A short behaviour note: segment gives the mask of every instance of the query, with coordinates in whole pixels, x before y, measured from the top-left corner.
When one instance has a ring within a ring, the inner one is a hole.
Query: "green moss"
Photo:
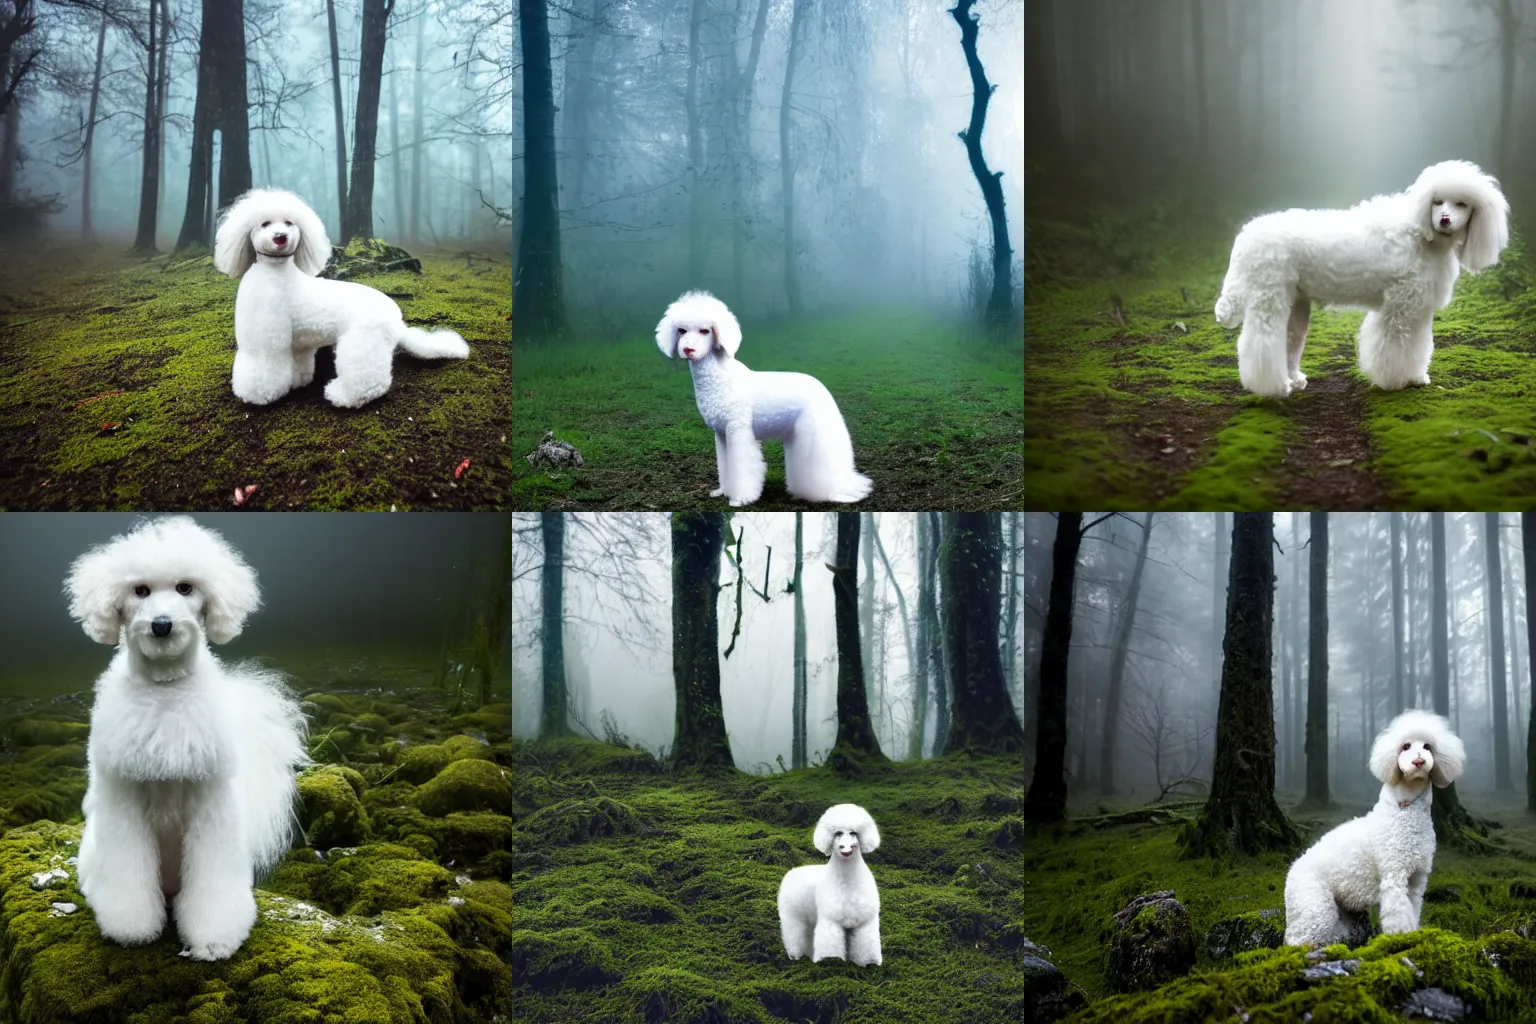
[[[45,746],[60,746],[74,742],[85,742],[89,733],[89,723],[63,719],[49,719],[29,717],[11,722],[6,728],[11,741],[16,747]]]
[[[439,817],[454,811],[493,811],[505,814],[510,812],[511,789],[506,770],[490,762],[473,759],[466,759],[451,763],[417,791],[416,804],[424,813]]]
[[[354,845],[369,835],[367,819],[358,795],[363,780],[357,771],[332,765],[326,765],[305,771],[298,780],[298,789],[302,807],[299,818],[310,846],[318,849]]]
[[[397,754],[394,761],[401,779],[416,785],[428,782],[440,772],[453,759],[443,745],[435,744],[423,744],[405,748]]]

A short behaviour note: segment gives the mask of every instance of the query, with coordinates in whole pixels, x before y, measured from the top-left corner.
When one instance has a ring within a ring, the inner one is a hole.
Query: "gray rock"
[[[1457,996],[1438,988],[1429,988],[1415,991],[1401,1009],[1405,1017],[1444,1022],[1459,1022],[1465,1020],[1470,1015],[1471,1007],[1463,1000]]]
[[[525,456],[530,465],[537,468],[583,467],[585,462],[578,449],[566,442],[555,440],[553,432],[549,431],[544,436],[539,445]]]
[[[1197,940],[1184,906],[1174,898],[1173,889],[1139,895],[1115,914],[1106,980],[1114,991],[1127,992],[1153,988],[1186,974],[1196,964]]]
[[[1310,983],[1327,981],[1355,974],[1362,962],[1358,959],[1349,959],[1340,961],[1328,961],[1304,968],[1301,972],[1302,979]]]
[[[1217,922],[1208,930],[1205,942],[1208,955],[1214,960],[1228,959],[1237,953],[1262,948],[1277,948],[1283,945],[1284,920],[1282,910],[1271,908],[1243,914]]]
[[[1086,1004],[1086,998],[1049,959],[1050,951],[1025,939],[1023,945],[1026,952],[1023,958],[1024,988],[1024,1021],[1028,1024],[1050,1024],[1063,1018]]]
[[[1341,908],[1340,913],[1347,930],[1346,935],[1339,940],[1353,949],[1364,945],[1380,934],[1380,930],[1372,923],[1369,912],[1354,912]]]

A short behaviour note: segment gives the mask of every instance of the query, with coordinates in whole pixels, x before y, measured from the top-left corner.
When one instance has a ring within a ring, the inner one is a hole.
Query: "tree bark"
[[[563,592],[565,523],[563,512],[543,512],[541,516],[541,532],[543,543],[543,565],[541,575],[541,618],[542,688],[543,702],[540,732],[541,739],[569,735],[566,715],[568,703],[563,645]]]
[[[1309,616],[1309,641],[1306,740],[1306,802],[1315,805],[1329,804],[1328,688],[1328,512],[1312,512],[1310,516]]]
[[[1146,512],[1141,525],[1141,536],[1127,595],[1118,618],[1102,724],[1100,755],[1100,790],[1102,795],[1112,795],[1116,793],[1114,781],[1114,762],[1124,675],[1144,571],[1149,549],[1154,513]]]
[[[837,707],[837,733],[834,749],[845,747],[867,754],[880,754],[879,746],[870,722],[859,633],[857,601],[859,534],[859,512],[838,512],[835,564],[827,566],[833,575],[838,662]]]
[[[729,769],[734,765],[724,723],[720,687],[717,598],[719,590],[719,575],[726,525],[725,513],[674,513],[672,518],[673,666],[676,697],[675,762],[680,766]]]
[[[1274,590],[1272,513],[1234,513],[1222,679],[1212,788],[1201,814],[1184,835],[1188,854],[1223,857],[1233,853],[1256,854],[1272,850],[1292,850],[1300,837],[1274,799],[1275,765],[1271,646]]]
[[[1212,602],[1212,644],[1215,688],[1219,690],[1221,674],[1221,650],[1224,627],[1224,611],[1226,591],[1226,574],[1223,567],[1228,557],[1227,546],[1230,540],[1230,532],[1225,513],[1215,512],[1214,517],[1214,548]]]
[[[688,67],[685,100],[687,121],[689,172],[690,181],[689,192],[689,287],[702,287],[707,245],[703,221],[704,156],[702,138],[702,123],[697,96],[700,55],[700,32],[704,14],[704,0],[692,0],[690,13],[688,43]]]
[[[153,255],[159,252],[155,244],[158,213],[159,175],[158,147],[161,118],[156,106],[157,93],[156,70],[156,46],[164,46],[164,40],[159,36],[156,18],[156,0],[150,0],[148,11],[149,29],[145,63],[146,75],[144,133],[138,219],[135,241],[131,251],[143,255]],[[198,89],[197,110],[202,111],[202,68],[200,60]],[[194,142],[194,160],[196,155]]]
[[[802,309],[802,304],[795,236],[794,191],[794,175],[790,141],[792,126],[791,108],[794,76],[799,54],[798,40],[805,6],[808,0],[791,0],[792,14],[779,118],[781,184],[784,238],[784,281],[790,317],[798,317]]]
[[[924,756],[926,720],[928,708],[933,646],[932,623],[936,616],[933,582],[931,571],[933,540],[927,513],[918,511],[916,524],[918,576],[916,650],[914,669],[914,704],[908,754],[910,759],[918,759]]]
[[[362,15],[362,32],[350,186],[347,195],[348,214],[344,227],[349,233],[343,237],[343,244],[352,237],[373,238],[373,202],[379,105],[381,96],[383,63],[388,36],[388,21],[394,9],[395,0],[364,0]]]
[[[1494,732],[1493,741],[1495,788],[1501,791],[1513,788],[1509,762],[1508,719],[1502,604],[1502,575],[1499,545],[1499,512],[1483,514],[1485,558],[1486,562],[1485,619],[1491,640],[1490,663],[1490,685]]]
[[[389,78],[391,111],[390,123],[391,167],[392,182],[391,187],[394,221],[391,227],[392,236],[397,237],[403,234],[406,223],[404,209],[404,183],[400,155],[400,143],[399,126],[401,109],[399,104],[397,80],[400,72],[398,60]]]
[[[82,150],[82,195],[81,200],[82,222],[82,239],[88,243],[95,239],[91,216],[93,142],[102,74],[107,23],[107,16],[104,10],[99,24],[96,54]]]
[[[993,241],[992,284],[987,310],[987,323],[998,329],[1010,327],[1016,322],[1011,274],[1012,264],[1000,171],[992,172],[987,166],[982,148],[982,136],[992,89],[977,54],[978,19],[970,14],[975,0],[959,0],[951,13],[961,29],[963,49],[970,74],[973,98],[969,127],[960,133],[972,171],[977,180],[989,213]]]
[[[565,331],[555,135],[555,111],[552,83],[550,39],[545,0],[519,0],[524,56],[524,84],[525,182],[521,233],[514,276],[513,337],[537,341],[557,337]]]
[[[949,613],[953,606],[949,599],[947,580],[940,582],[940,562],[949,530],[938,512],[928,512],[930,531],[930,577],[935,587],[944,590],[942,607],[936,590],[934,601],[930,652],[933,666],[935,719],[933,754],[941,753],[950,728],[951,690],[954,677],[948,645],[943,642]]]
[[[1402,512],[1390,512],[1393,634],[1393,715],[1405,709],[1404,696],[1403,654],[1404,638],[1403,603],[1404,599],[1402,572],[1401,532]]]
[[[1533,594],[1533,588],[1536,584],[1536,512],[1521,512],[1522,544],[1525,575],[1525,593],[1527,640],[1527,659],[1536,658],[1536,598]],[[1536,813],[1536,666],[1531,666],[1527,676],[1531,681],[1532,702],[1529,709],[1526,754],[1527,809]]]
[[[332,93],[336,147],[336,170],[339,244],[344,244],[351,236],[348,222],[347,179],[346,171],[348,150],[344,127],[344,114],[339,56],[338,32],[336,23],[334,0],[326,0],[332,80]]]
[[[995,517],[987,513],[945,513],[949,524],[946,532],[944,582],[949,608],[946,638],[953,674],[953,716],[947,736],[946,750],[976,749],[991,752],[1023,754],[1023,731],[1003,684],[998,633],[1001,563]]]
[[[246,71],[245,21],[243,14],[243,0],[210,0],[217,12],[213,48],[216,64],[218,109],[215,127],[220,133],[220,154],[217,202],[213,209],[223,208],[252,187],[249,139],[249,108]],[[212,242],[212,216],[205,219],[204,245]],[[205,19],[210,6],[205,3]]]
[[[1004,631],[1004,678],[1017,691],[1020,709],[1025,707],[1023,677],[1019,655],[1020,634],[1023,628],[1023,617],[1020,611],[1020,590],[1022,585],[1023,563],[1021,545],[1023,512],[1012,512],[1009,519],[1009,537],[1007,561],[1004,566],[1007,576],[1003,617]],[[887,571],[896,590],[904,625],[907,621],[906,606],[887,560]],[[906,633],[909,665],[911,661],[911,635],[908,627]]]
[[[1076,568],[1082,537],[1082,513],[1060,512],[1058,518],[1052,561],[1052,573],[1046,625],[1042,639],[1040,666],[1037,676],[1039,688],[1035,703],[1039,720],[1037,746],[1033,778],[1025,798],[1024,815],[1026,822],[1058,822],[1066,817],[1067,788],[1065,779],[1068,667],[1073,619]]]
[[[1435,712],[1443,716],[1449,716],[1449,680],[1447,630],[1450,615],[1447,598],[1447,573],[1444,513],[1431,513],[1431,608],[1432,700]],[[1460,802],[1455,783],[1432,794],[1431,814],[1437,838],[1441,841],[1474,852],[1487,852],[1492,847],[1486,842],[1487,826],[1470,814]]]
[[[1291,566],[1292,584],[1290,590],[1291,611],[1289,625],[1292,649],[1296,656],[1293,660],[1292,703],[1287,712],[1287,760],[1289,784],[1293,787],[1301,783],[1303,759],[1297,733],[1304,730],[1301,668],[1302,654],[1300,565],[1302,549],[1299,534],[1300,513],[1291,513]]]
[[[904,595],[885,550],[879,533],[878,524],[871,514],[870,529],[871,537],[895,593],[903,630],[904,647],[910,672],[915,677],[915,666],[916,658],[912,635],[912,625]],[[921,756],[911,754],[909,749],[908,758]]]
[[[425,102],[424,95],[424,78],[426,6],[424,2],[417,14],[418,24],[413,65],[413,135],[412,152],[410,226],[409,235],[413,243],[421,238],[419,231],[423,179]],[[542,50],[547,71],[549,45],[548,40],[547,13],[543,0],[519,0],[520,20],[525,14],[541,22]],[[537,74],[536,70],[528,66],[526,26],[524,31],[524,73],[526,90],[528,76]],[[525,95],[525,113],[529,98]],[[525,121],[525,134],[529,130]]]
[[[803,768],[808,766],[807,737],[807,695],[806,630],[802,583],[803,555],[803,512],[795,512],[795,558],[792,588],[794,596],[794,674],[792,768]]]

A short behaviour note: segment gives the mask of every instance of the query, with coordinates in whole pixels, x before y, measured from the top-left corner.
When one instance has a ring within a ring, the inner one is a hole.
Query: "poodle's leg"
[[[718,497],[724,495],[727,470],[727,455],[726,438],[723,431],[717,430],[713,433],[715,437],[715,447],[717,459],[717,475],[720,486],[710,492],[710,497]]]
[[[325,386],[325,396],[335,407],[358,408],[386,393],[392,384],[392,361],[395,345],[388,333],[375,324],[352,326],[338,336],[335,346],[337,376]]]
[[[819,917],[814,931],[812,961],[816,962],[829,957],[848,960],[847,931],[834,920]]]
[[[1286,882],[1284,897],[1286,915],[1285,943],[1289,945],[1325,946],[1335,941],[1340,921],[1339,907],[1330,888],[1321,880],[1304,871],[1297,871],[1294,866]]]
[[[760,498],[765,480],[766,468],[760,445],[749,424],[744,427],[734,426],[728,429],[725,450],[725,463],[722,487],[730,505],[734,507],[752,504]]]
[[[78,863],[80,884],[103,936],[126,946],[155,941],[164,930],[166,916],[165,899],[161,884],[157,841],[149,826],[140,800],[133,789],[108,783],[91,797]]]
[[[1311,300],[1304,296],[1299,296],[1292,305],[1287,328],[1287,359],[1288,377],[1293,390],[1301,390],[1306,387],[1307,377],[1300,371],[1301,359],[1306,341],[1311,309]]]
[[[1409,893],[1407,875],[1395,872],[1382,875],[1380,883],[1380,921],[1383,934],[1394,934],[1416,930],[1417,920]]]
[[[1382,311],[1370,311],[1363,320],[1359,334],[1359,363],[1361,371],[1372,383],[1385,390],[1399,390],[1412,384],[1429,384],[1428,367],[1433,352],[1432,313],[1394,303],[1393,294],[1388,292]]]
[[[182,887],[174,902],[178,931],[193,960],[222,960],[236,951],[248,936],[257,914],[252,891],[253,869],[238,815],[239,800],[228,780],[191,784],[199,787],[183,843]]]
[[[811,955],[813,950],[814,921],[803,918],[796,914],[781,911],[781,932],[786,953],[792,960]]]
[[[849,962],[859,965],[882,965],[881,938],[879,928],[878,914],[868,922],[852,930],[848,940]]]
[[[257,352],[237,348],[233,364],[231,383],[234,394],[245,403],[263,405],[271,403],[289,392],[293,388],[294,368],[291,352],[287,349],[274,353],[265,351]]]
[[[1408,895],[1412,911],[1412,927],[1408,930],[1416,930],[1419,926],[1422,919],[1422,906],[1427,885],[1428,873],[1421,870],[1410,875],[1408,883]]]
[[[315,364],[317,349],[313,348],[307,348],[294,351],[293,376],[293,384],[294,388],[307,386],[313,381],[315,374]]]
[[[1250,391],[1267,397],[1286,398],[1291,392],[1286,353],[1286,331],[1291,312],[1291,302],[1283,297],[1266,295],[1250,305],[1237,344],[1240,378],[1244,387]]]

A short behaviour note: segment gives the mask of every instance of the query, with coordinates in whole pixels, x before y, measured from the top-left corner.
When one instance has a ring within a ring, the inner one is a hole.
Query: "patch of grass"
[[[367,275],[358,280],[395,298],[410,324],[456,328],[472,345],[468,360],[422,361],[397,353],[392,390],[361,410],[336,410],[322,396],[335,362],[322,350],[315,382],[266,407],[243,404],[230,391],[236,282],[216,272],[206,254],[141,260],[103,248],[71,247],[4,262],[0,276],[0,509],[216,510],[230,508],[235,487],[257,486],[248,509],[504,509],[511,468],[506,429],[510,414],[508,325],[511,265],[499,254],[420,252],[424,271]],[[472,464],[459,478],[452,472],[467,457]]]
[[[858,469],[874,480],[874,508],[1003,508],[1019,506],[1022,389],[1019,347],[987,343],[965,328],[921,314],[866,314],[777,327],[748,326],[741,359],[755,370],[799,371],[818,377],[834,395],[852,434]],[[517,350],[513,420],[513,500],[518,509],[704,509],[725,507],[725,499],[707,496],[718,485],[713,436],[698,414],[686,364],[664,358],[648,336],[607,343],[589,341]],[[524,459],[548,429],[580,450],[586,465],[581,469],[533,470]],[[785,491],[781,443],[763,444],[769,470],[760,509],[805,509]]]

